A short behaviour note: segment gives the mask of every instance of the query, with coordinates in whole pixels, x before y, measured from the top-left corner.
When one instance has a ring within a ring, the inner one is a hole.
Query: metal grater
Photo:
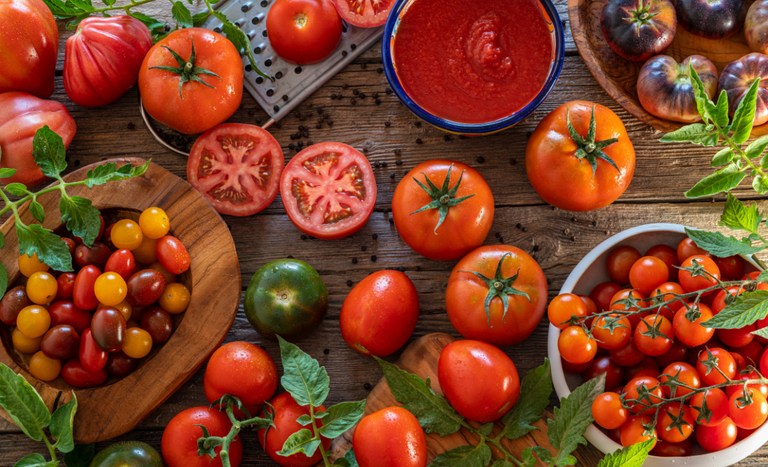
[[[289,113],[307,97],[325,83],[355,58],[367,49],[383,35],[383,26],[374,28],[360,28],[349,25],[345,22],[341,39],[336,49],[330,57],[316,64],[299,66],[286,62],[274,52],[267,37],[266,26],[267,12],[275,0],[226,0],[215,7],[247,33],[260,69],[266,74],[275,77],[275,82],[263,78],[251,69],[247,55],[243,54],[244,78],[244,85],[260,105],[272,118],[264,127],[282,118]],[[220,33],[222,23],[212,16],[202,26]]]

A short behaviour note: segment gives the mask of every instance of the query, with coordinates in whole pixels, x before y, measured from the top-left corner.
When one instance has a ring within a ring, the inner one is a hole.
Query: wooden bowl
[[[635,62],[624,59],[615,53],[607,43],[600,29],[600,16],[606,0],[568,0],[568,12],[574,41],[582,58],[597,81],[610,96],[628,112],[643,122],[665,133],[679,129],[686,124],[658,118],[647,112],[640,104],[637,93],[637,79],[644,62]],[[678,24],[673,44],[663,53],[674,58],[679,62],[691,55],[697,54],[707,57],[718,68],[718,75],[730,63],[751,52],[744,37],[743,29],[728,39],[720,40],[710,40],[692,35]],[[768,134],[768,123],[753,129],[752,137]],[[751,6],[752,0],[747,1]]]
[[[152,206],[162,207],[169,217],[173,234],[184,243],[192,259],[185,283],[191,290],[191,302],[170,339],[164,344],[156,347],[134,372],[124,378],[103,386],[75,391],[79,404],[74,424],[74,438],[79,445],[113,438],[131,430],[192,376],[223,341],[235,319],[241,292],[240,270],[234,243],[228,228],[216,211],[188,183],[157,165],[151,163],[144,176],[87,189],[84,185],[68,188],[69,195],[79,195],[90,199],[98,209],[125,209],[140,211]],[[59,378],[49,383],[39,381],[29,373],[25,358],[15,351],[6,331],[0,349],[0,361],[22,375],[35,387],[50,410],[72,399],[69,386]],[[12,217],[1,226],[7,244],[0,252],[0,259],[7,269],[10,285],[19,279],[17,238]],[[61,225],[58,192],[51,192],[37,198],[46,210],[45,227],[54,230]],[[94,165],[84,167],[64,177],[65,182],[82,180]],[[26,205],[19,211],[26,224],[35,222]],[[106,161],[141,165],[146,161],[136,158]],[[0,416],[11,421],[6,412],[0,408]]]

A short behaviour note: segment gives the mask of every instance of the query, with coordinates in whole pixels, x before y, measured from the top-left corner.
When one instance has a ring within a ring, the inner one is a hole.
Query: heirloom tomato
[[[146,443],[134,441],[122,441],[113,444],[102,450],[92,459],[90,467],[164,467],[162,456],[155,449]]]
[[[9,326],[13,326],[16,325],[17,316],[21,310],[33,304],[26,294],[25,286],[21,285],[9,290],[0,301],[0,321]]]
[[[676,0],[676,11],[679,24],[691,34],[709,39],[724,39],[730,37],[740,30],[745,20],[747,6],[745,0],[720,0],[716,1],[702,0]]]
[[[747,13],[744,26],[746,41],[752,51],[761,53],[768,54],[768,0],[757,0],[752,4]]]
[[[609,46],[619,55],[625,59],[642,62],[656,55],[660,54],[669,47],[675,36],[677,21],[674,5],[668,0],[608,0],[605,4],[601,13],[600,24],[601,30]]]
[[[158,307],[155,306],[144,309],[140,322],[141,329],[146,330],[150,335],[154,343],[165,343],[171,336],[173,329],[173,321],[169,313]]]
[[[635,152],[622,121],[613,111],[601,105],[583,101],[571,101],[560,106],[545,117],[538,125],[528,142],[526,150],[526,168],[529,180],[538,194],[548,203],[568,211],[587,211],[607,206],[616,200],[628,187],[633,177],[635,166]],[[597,127],[593,135],[589,131],[592,121]],[[569,127],[574,130],[576,139],[572,138]]]
[[[396,406],[386,408],[365,416],[358,424],[354,432],[352,448],[359,467],[427,467],[427,448],[425,434],[416,417],[404,408]]]
[[[67,300],[72,300],[73,296],[74,282],[76,278],[76,273],[62,273],[57,279],[57,293],[55,299],[56,301]],[[0,307],[0,313],[2,313],[2,309]]]
[[[727,92],[729,107],[729,114],[733,115],[739,104],[746,95],[750,87],[756,79],[760,78],[756,101],[756,109],[753,124],[757,126],[768,122],[768,56],[760,53],[751,53],[727,65],[720,76],[719,83],[719,89]]]
[[[103,368],[96,372],[92,372],[85,370],[78,359],[72,359],[65,363],[61,371],[61,376],[64,381],[71,386],[81,389],[94,387],[102,385],[106,382],[108,375],[107,371]]]
[[[547,281],[539,265],[530,255],[513,246],[500,245],[479,247],[467,255],[456,265],[451,273],[446,291],[446,307],[449,318],[455,329],[466,338],[480,340],[499,346],[507,346],[520,342],[529,336],[541,320],[547,305]]]
[[[76,247],[73,258],[77,266],[81,268],[88,265],[93,265],[100,269],[104,268],[111,254],[111,250],[103,243],[95,241],[91,247],[81,244]]]
[[[285,161],[281,147],[271,134],[258,126],[242,124],[222,124],[208,131],[198,138],[192,148],[187,164],[187,177],[189,182],[219,213],[237,216],[248,216],[261,211],[273,201],[279,191],[281,175],[284,169]]]
[[[121,350],[126,341],[126,322],[121,312],[115,308],[110,306],[102,306],[97,309],[92,318],[91,325],[92,336],[98,347],[104,351],[111,352]]]
[[[38,351],[30,358],[29,365],[29,372],[36,378],[43,381],[52,381],[58,377],[62,370],[61,360],[48,357],[44,352]]]
[[[144,269],[133,274],[127,281],[127,301],[134,307],[141,307],[150,305],[157,301],[160,297],[165,288],[165,279],[161,272],[152,269]]]
[[[268,12],[266,26],[270,44],[277,55],[289,62],[301,65],[316,63],[323,60],[332,54],[340,40],[342,33],[342,22],[332,0],[276,0]]]
[[[377,188],[372,168],[364,155],[350,146],[340,143],[326,142],[309,146],[294,156],[285,168],[280,181],[280,190],[282,202],[289,217],[295,226],[305,233],[323,239],[336,239],[346,237],[360,230],[369,219],[376,202]]]
[[[144,108],[156,120],[184,134],[202,133],[227,120],[237,109],[241,103],[243,87],[243,65],[238,51],[231,41],[216,32],[201,28],[184,28],[171,33],[152,47],[146,55],[139,71],[139,88]],[[171,50],[180,57],[178,62]],[[169,67],[176,70],[169,71]]]
[[[402,239],[419,254],[431,259],[446,261],[459,259],[473,249],[482,245],[492,225],[494,212],[494,200],[490,188],[479,172],[464,163],[445,160],[432,160],[417,165],[403,178],[396,188],[392,202],[392,213],[395,226]]]
[[[122,378],[133,372],[136,368],[138,364],[137,360],[127,356],[121,350],[116,352],[112,352],[108,354],[108,359],[105,368],[109,375]]]
[[[355,26],[367,28],[380,26],[386,22],[390,11],[395,4],[395,0],[336,0],[335,6],[338,13],[346,22]]]
[[[169,422],[164,431],[161,442],[161,449],[163,458],[168,467],[222,467],[222,462],[219,454],[221,446],[215,447],[216,458],[212,458],[207,454],[198,456],[198,439],[204,436],[203,430],[200,425],[205,426],[210,436],[224,437],[228,434],[232,426],[227,414],[214,408],[204,407],[193,407],[180,412]],[[242,442],[238,436],[231,442],[228,454],[231,467],[239,467],[242,457]]]
[[[152,46],[152,35],[145,24],[129,15],[120,15],[111,17],[88,17],[80,22],[74,35],[67,39],[63,78],[64,88],[69,98],[78,105],[92,107],[107,105],[115,101],[137,83],[140,67],[146,54]]]
[[[56,326],[62,324],[67,324],[72,326],[80,336],[84,331],[90,327],[91,315],[89,312],[76,307],[72,301],[56,301],[51,304],[48,309],[51,320],[51,326]]]
[[[80,338],[72,325],[62,324],[50,328],[43,337],[41,344],[41,351],[49,358],[61,360],[76,357],[78,354]]]

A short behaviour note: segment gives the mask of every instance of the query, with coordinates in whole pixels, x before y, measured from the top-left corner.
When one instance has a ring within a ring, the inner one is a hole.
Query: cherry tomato
[[[169,272],[158,262],[157,262],[150,265],[149,268],[157,271],[161,273],[165,279],[166,284],[176,283],[177,279],[176,275]]]
[[[144,269],[133,274],[127,282],[127,299],[130,304],[135,307],[141,307],[151,305],[159,299],[165,287],[165,281],[164,277],[160,272],[150,269]]]
[[[631,324],[629,319],[618,314],[612,314],[598,318],[592,330],[595,339],[599,347],[606,349],[617,349],[624,346],[628,343],[632,333]]]
[[[116,223],[113,223],[105,228],[102,238],[101,242],[105,244],[111,251],[120,250],[112,243],[111,236],[111,232],[114,227]]]
[[[73,297],[74,282],[76,277],[76,273],[62,273],[57,279],[57,294],[54,300],[57,301],[66,300],[71,301]]]
[[[25,336],[16,328],[12,331],[12,342],[15,349],[24,354],[33,354],[41,349],[42,336],[35,338],[29,338]]]
[[[714,261],[718,268],[724,280],[732,281],[739,280],[744,275],[745,269],[745,261],[740,255],[736,255],[724,258],[714,257]]]
[[[138,263],[145,264],[151,264],[158,261],[157,255],[156,251],[158,240],[144,237],[140,246],[132,251],[132,253]]]
[[[136,262],[135,257],[131,251],[126,249],[122,249],[116,251],[111,254],[104,268],[104,272],[114,272],[120,275],[125,281],[135,272]]]
[[[153,239],[158,239],[168,234],[170,227],[170,221],[165,211],[157,207],[151,207],[144,210],[141,214],[139,220],[140,227],[144,236]]]
[[[710,253],[703,249],[697,246],[694,241],[690,237],[686,237],[677,245],[676,252],[679,263],[683,263],[687,259],[692,256],[696,255],[701,256],[711,257]]]
[[[599,312],[607,311],[611,309],[612,298],[620,291],[624,288],[622,286],[613,282],[604,282],[597,285],[590,293],[590,297],[595,303]]]
[[[74,259],[78,267],[83,267],[89,265],[93,265],[100,269],[104,268],[112,252],[106,245],[100,242],[94,242],[92,246],[88,247],[83,244],[77,246],[75,250]]]
[[[737,370],[735,361],[732,355],[724,349],[716,347],[710,348],[700,353],[698,357],[697,370],[703,382],[708,386],[723,383],[728,379],[734,379]],[[704,362],[713,359],[713,363],[717,368],[707,366]]]
[[[28,338],[35,338],[43,336],[50,326],[51,320],[50,316],[46,308],[38,305],[32,305],[24,308],[20,311],[17,317],[17,329]]]
[[[653,256],[646,256],[637,260],[631,267],[629,274],[630,283],[632,287],[647,295],[652,292],[659,286],[665,283],[669,278],[669,271],[666,263],[662,260]]]
[[[760,364],[761,357],[764,351],[763,347],[760,343],[754,340],[747,345],[734,350],[742,355],[745,359],[747,365],[752,365],[755,369],[759,368]],[[730,351],[732,349],[726,349]]]
[[[340,0],[334,3],[338,13],[346,22],[355,26],[367,28],[380,26],[385,23],[390,11],[396,2],[389,0]]]
[[[768,403],[764,395],[757,391],[748,388],[745,397],[745,391],[742,389],[737,390],[729,399],[729,415],[731,419],[737,427],[745,429],[755,429],[762,425],[768,417]]]
[[[699,425],[713,427],[718,425],[728,418],[729,410],[729,398],[721,389],[713,388],[696,394],[688,400],[688,404],[696,421]],[[706,415],[702,410],[705,400],[709,411]]]
[[[62,360],[72,358],[77,356],[80,342],[80,338],[73,326],[62,324],[50,328],[45,334],[41,342],[41,350],[48,358]]]
[[[561,358],[561,363],[564,371],[568,373],[575,374],[580,374],[588,370],[594,362],[594,359],[581,364],[573,364]]]
[[[574,323],[568,323],[573,317],[578,318],[584,317],[588,315],[587,303],[583,299],[576,295],[569,293],[557,295],[549,304],[547,310],[548,318],[551,324],[560,329],[564,329]]]
[[[309,406],[299,406],[289,393],[285,392],[273,398],[270,402],[275,410],[265,409],[270,413],[274,413],[274,422],[277,429],[263,430],[258,430],[258,438],[261,445],[273,460],[280,465],[286,467],[311,467],[322,461],[320,450],[316,451],[312,457],[307,457],[304,453],[299,453],[286,457],[278,455],[277,452],[282,450],[285,440],[302,429],[309,429],[315,435],[314,430],[303,426],[296,421],[302,415],[310,416]],[[321,436],[321,440],[326,450],[331,446],[331,440]],[[325,407],[319,406],[315,411],[325,411]],[[318,419],[318,425],[322,427],[322,421]]]
[[[668,245],[660,244],[652,247],[646,251],[645,255],[659,258],[667,265],[669,273],[669,281],[677,281],[678,275],[677,268],[674,266],[680,266],[680,262],[677,257],[676,250]]]
[[[81,269],[78,273],[75,280],[73,291],[73,301],[76,306],[84,310],[93,310],[98,306],[99,302],[95,295],[94,286],[97,279],[102,273],[96,266],[88,265]]]
[[[93,338],[99,348],[107,352],[111,352],[121,350],[125,343],[126,337],[126,325],[122,313],[113,307],[105,306],[97,309],[93,316],[91,324],[91,329]]]
[[[562,358],[574,364],[586,363],[595,357],[597,349],[597,344],[595,340],[587,335],[581,326],[570,326],[561,332],[558,341],[558,348]]]
[[[16,325],[17,317],[20,311],[24,308],[33,304],[27,296],[25,286],[15,286],[5,294],[0,302],[0,321],[7,325],[11,326]]]
[[[647,408],[645,404],[656,404],[662,401],[663,395],[662,387],[658,379],[651,377],[639,377],[633,379],[627,383],[623,392],[625,404],[633,414],[648,415],[653,413],[655,408]],[[639,393],[639,389],[643,386],[650,392],[650,396],[645,396],[641,399]],[[630,400],[636,400],[640,402],[630,402]]]
[[[761,378],[759,374],[755,371],[742,370],[736,375],[735,381],[744,381]],[[768,384],[750,384],[746,387],[759,393],[768,398]],[[726,387],[726,393],[729,398],[737,391],[743,389],[743,385],[732,385]]]
[[[43,272],[49,270],[49,266],[39,261],[38,257],[35,252],[32,257],[25,255],[27,254],[19,256],[18,262],[19,270],[24,276],[29,277],[36,272]]]
[[[690,439],[687,439],[679,443],[670,443],[662,440],[658,440],[655,447],[651,452],[651,455],[661,457],[685,457],[693,454],[693,448]]]
[[[636,248],[628,245],[623,245],[614,248],[610,251],[606,261],[606,268],[609,278],[614,282],[620,284],[630,284],[630,272],[632,267],[642,256]]]
[[[623,367],[630,367],[639,363],[645,358],[645,355],[639,351],[634,342],[634,337],[631,337],[628,343],[623,347],[609,351],[611,359],[619,365]]]
[[[302,65],[320,62],[332,54],[340,40],[342,32],[342,22],[334,4],[329,0],[277,0],[271,7],[267,16],[266,28],[270,43],[278,56],[289,62]]]
[[[592,416],[597,424],[606,429],[613,429],[621,427],[628,419],[630,414],[628,410],[622,405],[621,398],[619,394],[612,392],[605,392],[597,397],[593,402],[592,407]]]
[[[161,442],[161,449],[164,461],[170,467],[222,467],[222,462],[219,453],[222,447],[218,446],[213,449],[217,457],[213,458],[207,454],[198,457],[197,440],[204,435],[203,430],[200,425],[205,426],[211,436],[224,437],[229,433],[232,425],[226,413],[213,408],[205,407],[193,407],[180,412],[169,422],[164,431]],[[229,456],[231,467],[239,467],[242,459],[242,442],[238,435],[230,445]]]
[[[90,327],[91,317],[90,313],[75,306],[73,302],[69,301],[56,301],[49,306],[48,310],[51,320],[51,326],[55,326],[63,324],[71,325],[80,336],[83,332]]]
[[[611,302],[610,309],[620,311],[635,311],[639,310],[638,306],[642,308],[646,308],[649,304],[644,300],[648,297],[638,291],[633,289],[623,289],[618,292],[612,297]],[[650,312],[645,312],[640,314],[634,314],[627,317],[630,321],[633,329],[639,324],[642,318],[650,314]],[[624,300],[631,297],[638,301],[636,306],[628,306],[622,303],[617,303],[621,300]]]
[[[596,303],[589,296],[583,295],[577,295],[583,300],[587,307],[587,316],[591,316],[598,312]],[[591,321],[592,320],[588,320],[586,325],[590,325]]]
[[[124,249],[133,250],[137,248],[141,245],[143,238],[143,234],[138,223],[130,219],[123,219],[118,221],[117,221],[111,231],[111,240],[117,249]]]
[[[690,349],[679,341],[675,341],[670,349],[662,355],[655,358],[661,368],[665,368],[674,363],[679,362],[685,362],[688,360]]]
[[[673,282],[666,282],[655,288],[650,295],[651,299],[658,297],[656,303],[661,303],[666,302],[675,298],[675,295],[681,295],[685,293],[681,286],[677,283]],[[683,306],[683,302],[687,304],[690,301],[681,299],[661,308],[657,311],[671,321],[674,319],[675,312]],[[649,301],[649,303],[654,303],[653,301]]]
[[[657,440],[658,438],[656,429],[654,428],[651,435],[644,435],[645,427],[652,426],[652,421],[651,417],[643,415],[642,416],[634,415],[629,417],[628,421],[621,427],[620,438],[621,436],[621,444],[625,447],[647,441],[651,439]]]
[[[404,408],[395,406],[386,408],[365,416],[358,424],[354,433],[352,447],[359,467],[427,467],[427,446],[424,431],[421,427],[417,418]]]
[[[733,348],[741,348],[747,345],[754,340],[755,336],[752,332],[756,330],[756,326],[754,323],[738,329],[717,329],[718,337],[723,344]]]
[[[717,266],[711,258],[704,256],[700,256],[696,255],[689,258],[682,262],[681,268],[691,267],[694,262],[701,266],[706,271],[707,275],[701,275],[693,277],[691,272],[684,270],[679,270],[679,278],[680,284],[686,292],[692,292],[711,287],[717,283],[710,275],[717,279],[720,279],[720,272]],[[711,294],[713,292],[708,292],[707,295]]]
[[[156,252],[158,260],[165,269],[170,272],[177,275],[182,273],[188,270],[191,262],[189,254],[181,241],[174,237],[168,235],[161,238],[157,241]]]
[[[666,318],[658,314],[644,317],[637,326],[634,331],[634,336],[635,344],[640,351],[645,354],[651,356],[661,356],[671,348],[675,336],[672,323]]]
[[[645,355],[644,358],[637,364],[624,368],[625,380],[627,383],[636,377],[649,376],[658,379],[661,374],[660,367],[654,358]]]
[[[674,335],[683,343],[691,347],[702,345],[710,341],[715,332],[714,328],[703,327],[702,323],[707,321],[714,316],[710,308],[702,303],[699,303],[689,308],[687,306],[681,307],[676,313],[673,321]],[[688,317],[694,317],[698,314],[695,321],[690,321]]]
[[[27,279],[26,290],[29,300],[38,305],[43,305],[51,302],[56,296],[58,289],[57,279],[51,274],[47,272],[39,272],[34,273]]]
[[[94,286],[95,295],[99,302],[108,306],[114,306],[122,302],[127,297],[127,286],[125,281],[122,276],[115,272],[105,272],[96,279]]]
[[[687,406],[680,402],[671,402],[663,405],[659,409],[659,415],[656,429],[659,437],[665,441],[673,443],[679,443],[689,438],[693,432],[695,422],[691,412]]]
[[[107,363],[105,368],[109,375],[122,378],[133,372],[138,365],[138,361],[136,359],[129,357],[121,351],[111,352],[108,355]]]
[[[81,366],[86,371],[92,373],[99,373],[106,365],[108,356],[106,352],[99,348],[93,337],[91,329],[86,329],[81,336],[78,355]]]
[[[152,348],[153,342],[151,336],[146,330],[139,328],[126,329],[125,336],[125,340],[121,350],[123,352],[129,357],[137,359],[140,359],[148,355]]]
[[[169,283],[165,288],[159,299],[159,304],[166,312],[173,314],[178,314],[184,312],[187,308],[189,304],[191,296],[189,289],[181,283]]]
[[[737,436],[737,427],[733,421],[727,416],[724,421],[715,426],[699,426],[696,431],[696,439],[700,446],[708,452],[714,452],[722,450],[734,444]]]
[[[585,381],[592,379],[604,373],[606,375],[605,386],[606,390],[612,390],[620,386],[624,380],[624,369],[613,361],[609,356],[597,356],[589,367],[583,373],[583,377]]]
[[[735,297],[743,293],[744,289],[737,286],[730,286],[725,289],[718,292],[716,294],[711,307],[713,314],[716,314],[723,310],[727,305],[726,300],[730,302],[735,299]]]
[[[141,323],[140,327],[144,330],[148,332],[151,337],[153,342],[160,344],[165,343],[171,336],[173,329],[173,321],[169,313],[158,307],[150,307],[144,311],[140,321]]]
[[[105,369],[103,369],[97,372],[90,372],[85,370],[78,359],[74,359],[66,362],[61,372],[62,379],[71,386],[82,389],[94,387],[102,385],[106,382],[108,375]]]
[[[76,250],[77,244],[73,239],[65,237],[62,237],[62,239],[69,249],[70,255],[74,255]]]
[[[683,362],[676,362],[667,366],[660,377],[658,378],[661,383],[664,383],[671,379],[675,379],[681,383],[674,386],[674,395],[672,395],[672,387],[664,385],[662,388],[665,398],[684,396],[693,392],[693,388],[697,389],[701,387],[701,379],[696,369],[692,366]],[[684,385],[689,387],[682,387]]]
[[[61,360],[50,358],[41,351],[37,351],[31,358],[29,362],[29,372],[36,378],[42,381],[51,381],[57,378],[61,372],[62,368]]]
[[[128,300],[124,300],[113,307],[120,311],[124,318],[126,322],[131,319],[133,308],[127,301]],[[108,305],[102,304],[101,303],[99,307],[106,306]]]

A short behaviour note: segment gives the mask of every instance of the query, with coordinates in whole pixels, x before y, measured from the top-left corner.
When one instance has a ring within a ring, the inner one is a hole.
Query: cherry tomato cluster
[[[768,414],[768,384],[746,384],[747,380],[761,380],[756,370],[768,371],[768,355],[763,346],[767,341],[750,333],[768,323],[768,319],[737,330],[714,329],[701,325],[724,309],[731,299],[744,290],[739,287],[700,292],[716,285],[718,280],[733,281],[756,278],[756,272],[745,276],[745,262],[741,257],[717,258],[698,247],[687,236],[675,248],[663,244],[652,247],[643,255],[632,246],[618,246],[609,252],[605,265],[611,281],[598,284],[589,295],[560,294],[548,306],[549,321],[561,330],[558,345],[565,371],[583,374],[585,381],[606,374],[605,392],[594,401],[592,411],[595,421],[615,441],[627,446],[653,438],[657,441],[651,454],[661,456],[687,456],[692,454],[694,440],[707,452],[722,450],[747,436],[764,423]],[[768,290],[768,284],[757,284],[759,289]],[[589,318],[600,310],[600,317]]]
[[[29,363],[30,374],[43,381],[52,381],[60,375],[67,384],[77,388],[93,387],[105,383],[109,375],[120,378],[129,374],[138,366],[138,360],[148,355],[154,344],[166,343],[173,331],[173,315],[184,312],[189,304],[191,293],[186,286],[175,280],[190,267],[190,257],[184,245],[176,238],[168,234],[170,229],[169,218],[161,208],[151,207],[141,213],[138,222],[131,219],[121,219],[104,229],[103,218],[100,232],[92,246],[88,247],[78,238],[64,240],[69,247],[78,271],[55,276],[36,256],[20,256],[18,262],[20,271],[26,278],[26,284],[17,286],[8,291],[0,302],[0,321],[13,327],[12,340],[15,349],[22,354],[32,354]]]

